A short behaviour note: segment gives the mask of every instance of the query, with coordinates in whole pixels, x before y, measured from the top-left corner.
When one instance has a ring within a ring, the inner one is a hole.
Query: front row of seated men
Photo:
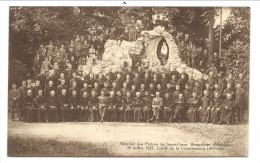
[[[185,103],[183,94],[179,94],[178,99],[174,101],[170,97],[169,93],[165,93],[164,97],[160,97],[160,92],[156,92],[156,96],[153,98],[150,97],[148,91],[145,91],[145,96],[141,97],[140,92],[136,92],[135,97],[131,98],[131,91],[127,92],[126,97],[122,96],[120,91],[114,92],[112,90],[107,98],[103,90],[98,98],[95,91],[91,91],[90,97],[87,92],[84,92],[80,98],[77,95],[77,91],[72,91],[71,97],[68,97],[66,89],[63,89],[60,94],[56,99],[54,90],[50,91],[50,95],[46,100],[41,89],[40,91],[39,89],[37,97],[33,98],[31,90],[28,90],[23,100],[24,104],[23,108],[24,120],[26,122],[72,122],[76,121],[85,122],[95,122],[99,121],[101,122],[105,121],[110,122],[157,122],[164,122],[169,123],[186,121],[196,123],[196,122],[213,123],[220,123],[232,124],[234,121],[234,113],[235,103],[230,93],[227,93],[225,100],[221,99],[219,93],[215,91],[213,99],[209,96],[208,90],[203,91],[204,96],[200,99],[195,92],[192,93],[192,97]]]

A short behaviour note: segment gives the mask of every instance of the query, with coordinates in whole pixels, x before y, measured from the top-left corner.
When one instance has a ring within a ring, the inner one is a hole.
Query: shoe
[[[127,121],[124,122],[127,123]]]
[[[205,122],[205,124],[208,124],[208,122]]]
[[[148,123],[149,123],[149,120],[145,121]]]
[[[156,120],[156,124],[158,124],[158,120]]]
[[[178,121],[179,125],[181,122],[182,121]]]

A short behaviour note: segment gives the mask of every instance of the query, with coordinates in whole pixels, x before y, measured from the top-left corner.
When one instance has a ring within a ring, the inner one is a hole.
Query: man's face
[[[176,90],[180,90],[180,86],[178,84],[176,87]]]
[[[181,94],[179,94],[179,99],[183,99],[183,95]]]
[[[231,88],[231,84],[227,84],[227,88]]]
[[[87,97],[87,92],[84,92],[83,95],[85,97]]]
[[[50,94],[52,97],[56,94],[55,93],[54,91],[51,91]]]
[[[169,98],[169,94],[167,92],[165,95],[166,98]]]
[[[62,90],[62,95],[66,95],[66,90]]]
[[[127,97],[130,97],[131,96],[130,92],[127,92]]]
[[[24,82],[26,81],[22,82],[22,86],[25,87],[26,86],[26,82]]]
[[[42,91],[40,91],[42,90],[38,91],[38,95],[41,96],[42,96]]]
[[[76,90],[75,92],[74,90],[72,93],[73,96],[76,96],[77,94]]]
[[[113,88],[116,88],[116,83],[114,83],[112,84]]]
[[[13,84],[12,89],[16,89],[16,85],[14,85]]]
[[[52,86],[53,84],[53,82],[51,81],[49,81],[49,85]]]
[[[31,96],[32,95],[32,91],[30,90],[28,90],[27,93],[28,96]]]
[[[239,78],[242,79],[243,78],[243,74],[239,74]]]
[[[227,99],[231,99],[232,95],[231,94],[227,94]]]

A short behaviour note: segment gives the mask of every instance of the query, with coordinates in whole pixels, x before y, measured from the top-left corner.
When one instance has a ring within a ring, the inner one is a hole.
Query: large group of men
[[[210,77],[205,81],[205,76],[201,75],[200,79],[196,80],[184,73],[180,73],[175,69],[162,73],[149,71],[147,68],[141,66],[131,67],[126,66],[117,70],[119,71],[95,75],[82,70],[82,65],[84,65],[88,59],[102,59],[102,55],[104,51],[104,46],[107,39],[113,39],[113,29],[109,36],[105,34],[95,35],[90,35],[86,37],[77,35],[76,39],[71,41],[69,45],[61,44],[59,49],[51,40],[47,46],[41,45],[35,58],[33,67],[34,73],[33,77],[22,81],[21,85],[18,89],[16,84],[12,84],[12,88],[9,92],[9,105],[12,120],[22,120],[26,122],[101,122],[105,121],[110,122],[165,122],[170,123],[177,122],[186,122],[220,123],[233,124],[237,121],[242,123],[245,119],[245,113],[248,108],[248,81],[241,72],[236,78],[231,73],[227,74],[215,52],[212,63],[205,73]],[[192,59],[193,53],[202,52],[201,48],[197,48],[189,44],[184,46],[183,41],[179,44],[180,56],[188,65],[199,69],[201,64]],[[135,27],[133,21],[131,26],[124,31],[120,38],[131,41],[136,39],[138,31],[134,31]]]
[[[29,79],[22,81],[22,85],[18,89],[15,83],[9,93],[9,105],[12,111],[11,118],[15,121],[15,110],[18,111],[17,118],[26,122],[101,122],[105,121],[110,122],[165,122],[169,123],[186,121],[190,122],[219,123],[234,124],[236,120],[241,123],[244,119],[244,114],[247,108],[248,96],[248,84],[241,72],[237,80],[229,73],[225,79],[222,71],[213,72],[209,71],[209,78],[205,80],[203,74],[199,80],[196,80],[184,73],[180,73],[173,69],[172,71],[163,73],[155,72],[151,72],[147,69],[143,67],[138,67],[135,71],[128,67],[121,68],[116,72],[111,72],[107,74],[100,74],[96,75],[82,71],[82,65],[75,63],[76,70],[70,62],[62,66],[57,62],[55,62],[53,68],[54,73],[50,74],[42,67],[38,76],[34,79]]]

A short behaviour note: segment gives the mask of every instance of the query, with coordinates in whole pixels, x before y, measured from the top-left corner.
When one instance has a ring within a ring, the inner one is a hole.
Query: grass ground
[[[203,124],[199,123],[195,124],[191,123],[173,124],[157,124],[135,123],[71,123],[25,123],[18,121],[8,121],[8,156],[247,156],[248,146],[248,124],[242,124],[230,126],[224,125]],[[187,147],[191,147],[191,143],[199,144],[204,143],[212,144],[219,143],[224,143],[229,144],[229,146],[219,150],[191,150],[187,149],[179,150],[155,150],[140,149],[132,150],[126,148],[128,147],[120,144],[120,142],[133,143],[151,143],[155,144],[166,143],[187,144]]]

